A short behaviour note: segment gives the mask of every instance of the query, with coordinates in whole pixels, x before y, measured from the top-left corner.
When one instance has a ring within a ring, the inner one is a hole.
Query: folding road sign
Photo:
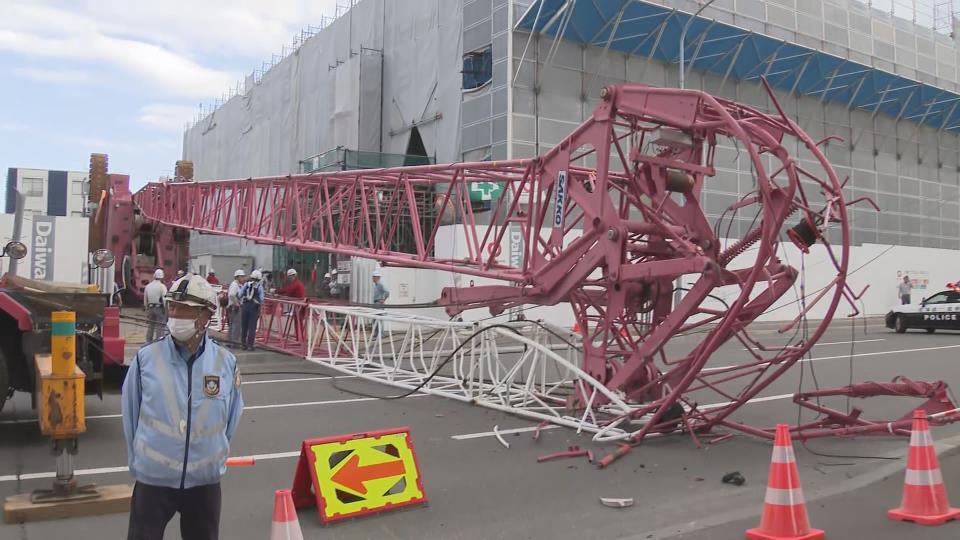
[[[408,427],[314,439],[303,441],[292,490],[293,499],[297,508],[303,508],[316,504],[322,522],[326,523],[427,501]]]

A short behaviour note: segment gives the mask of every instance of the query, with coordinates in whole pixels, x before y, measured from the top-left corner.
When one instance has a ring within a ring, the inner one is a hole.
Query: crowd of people
[[[244,269],[237,269],[233,274],[233,279],[222,291],[217,300],[217,304],[226,320],[228,329],[226,343],[227,347],[239,347],[245,350],[253,350],[262,307],[267,293],[291,299],[307,299],[307,288],[296,269],[291,268],[286,271],[284,280],[277,289],[271,286],[270,273],[259,269],[251,271],[248,275]],[[165,298],[169,290],[163,269],[157,269],[154,273],[153,280],[144,290],[143,305],[147,320],[146,343],[165,337],[168,317]],[[325,274],[315,287],[315,298],[323,300],[349,300],[349,287],[338,278],[338,271],[334,269]],[[373,290],[371,302],[375,304],[384,304],[389,297],[389,292],[382,282],[381,269],[376,269],[372,274]],[[210,269],[204,281],[208,286],[222,286],[214,270]],[[195,275],[181,268],[177,273],[174,283]]]

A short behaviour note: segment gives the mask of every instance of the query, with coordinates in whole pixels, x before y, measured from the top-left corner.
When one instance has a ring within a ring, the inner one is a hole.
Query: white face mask
[[[172,337],[176,340],[181,342],[185,342],[189,340],[197,333],[196,322],[194,319],[168,318],[167,322],[167,326]]]

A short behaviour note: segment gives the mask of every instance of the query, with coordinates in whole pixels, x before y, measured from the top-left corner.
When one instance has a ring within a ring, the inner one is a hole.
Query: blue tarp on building
[[[940,88],[820,51],[698,16],[691,22],[685,41],[686,63],[690,68],[736,81],[759,81],[760,76],[766,76],[770,84],[777,89],[890,116],[956,132],[960,129],[960,95]],[[565,40],[607,48],[627,54],[648,57],[677,65],[679,56],[679,37],[691,14],[638,0],[535,0],[517,24],[517,30],[536,31],[549,36],[560,36]]]

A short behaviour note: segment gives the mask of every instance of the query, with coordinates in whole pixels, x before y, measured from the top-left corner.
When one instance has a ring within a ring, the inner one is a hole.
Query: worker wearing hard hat
[[[374,284],[373,291],[373,304],[384,304],[389,297],[390,293],[386,288],[381,281],[382,274],[380,269],[378,268],[372,272],[372,280]]]
[[[158,269],[154,272],[153,279],[145,288],[143,297],[146,316],[148,322],[146,331],[145,342],[149,343],[164,336],[165,313],[164,303],[164,297],[167,293],[167,288],[163,283],[165,276],[163,269]]]
[[[255,270],[250,273],[249,279],[241,288],[239,294],[241,305],[241,342],[244,350],[253,350],[255,342],[255,336],[261,307],[264,301],[265,294],[262,282],[263,277],[261,270]]]
[[[320,283],[317,287],[317,296],[322,299],[330,298],[330,285],[332,277],[330,272],[324,274],[323,278]]]
[[[174,282],[166,296],[169,336],[146,345],[138,351],[128,370],[122,389],[122,420],[128,455],[129,470],[136,480],[130,506],[128,539],[161,539],[169,520],[179,511],[181,537],[193,539],[218,539],[221,502],[220,480],[226,470],[225,461],[243,409],[239,372],[234,355],[209,338],[205,328],[217,307],[214,290],[202,277],[194,275]]]
[[[228,289],[227,300],[228,334],[228,338],[231,346],[237,346],[241,344],[241,305],[240,290],[246,280],[246,274],[243,269],[239,269],[234,272],[234,279],[230,284]]]
[[[296,270],[291,267],[286,273],[286,284],[275,292],[280,295],[298,299],[302,299],[306,297],[304,283],[298,278],[298,274]]]

